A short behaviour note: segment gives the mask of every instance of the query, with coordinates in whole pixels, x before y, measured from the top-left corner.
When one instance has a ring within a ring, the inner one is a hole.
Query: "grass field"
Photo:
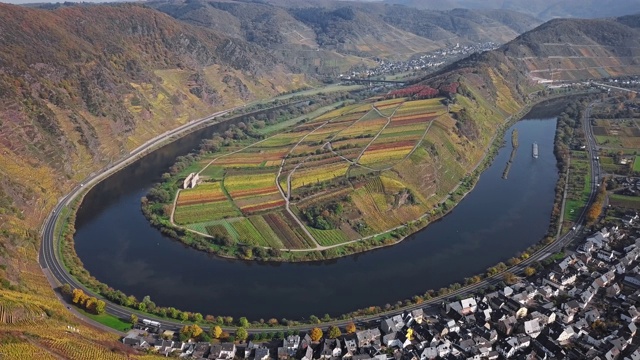
[[[565,204],[565,221],[573,223],[581,213],[590,196],[591,178],[589,168],[589,161],[586,160],[586,157],[582,156],[585,160],[572,159],[569,175],[569,184],[566,203]],[[584,154],[584,152],[579,153]]]
[[[639,156],[635,156],[633,166],[633,168],[632,168],[634,172],[640,172],[640,158]]]
[[[636,209],[640,209],[640,197],[628,196],[613,194],[609,197],[611,205],[625,208]]]
[[[84,311],[84,310],[76,308],[76,310],[80,312],[85,316],[104,325],[122,332],[125,332],[131,329],[131,322],[123,320],[115,316],[108,314],[104,314],[98,315]]]

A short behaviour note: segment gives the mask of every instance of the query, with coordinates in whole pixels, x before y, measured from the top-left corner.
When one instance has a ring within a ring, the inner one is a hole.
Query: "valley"
[[[330,317],[371,315],[371,311],[391,311],[425,294],[463,293],[462,277],[488,271],[487,284],[498,285],[504,258],[514,257],[549,233],[558,213],[568,214],[565,227],[578,218],[569,209],[556,212],[558,170],[551,150],[555,123],[552,116],[512,124],[540,100],[582,90],[569,85],[639,73],[638,15],[592,20],[555,19],[545,23],[531,15],[553,14],[536,8],[525,15],[509,9],[490,11],[473,9],[429,10],[390,5],[323,1],[312,7],[298,0],[151,2],[143,4],[41,4],[26,6],[0,4],[0,93],[0,355],[9,358],[157,358],[154,352],[145,353],[117,343],[118,335],[93,326],[92,318],[126,329],[130,312],[146,317],[148,310],[175,326],[179,320],[204,324],[203,313],[224,313],[225,332],[241,324],[229,316],[286,317],[298,319],[326,310]],[[630,159],[635,137],[632,117],[626,124],[604,116],[595,120],[604,169],[635,172],[615,162],[617,150]],[[498,145],[517,127],[522,151],[535,141],[540,145],[540,161],[532,165],[515,150],[508,178],[500,178],[509,154]],[[580,175],[571,181],[572,210],[587,204],[586,157],[569,164]],[[450,64],[431,65],[428,55],[478,47],[482,44],[501,44]],[[342,74],[352,78],[382,77],[405,82],[402,86],[328,85]],[[256,115],[225,116],[222,122],[200,118],[232,109]],[[565,235],[543,248],[556,251],[574,236]],[[84,289],[86,296],[71,305],[70,286]],[[179,189],[191,172],[200,175],[195,187]],[[359,282],[367,286],[347,301],[343,299]],[[193,127],[184,138],[172,131],[181,126]],[[120,309],[120,319],[100,312]],[[410,274],[414,281],[399,281]]]

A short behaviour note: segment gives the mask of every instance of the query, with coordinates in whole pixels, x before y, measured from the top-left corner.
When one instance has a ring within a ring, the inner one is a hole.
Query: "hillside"
[[[640,33],[639,29],[640,15],[636,15],[613,19],[575,20],[558,19],[550,21],[530,32],[526,33],[502,47],[500,51],[527,70],[530,77],[549,80],[577,80],[608,77],[640,73]]]
[[[112,358],[126,357],[115,344],[116,337],[100,333],[80,324],[56,299],[37,263],[38,230],[42,221],[61,195],[93,171],[120,157],[158,134],[196,118],[255,99],[273,96],[305,85],[304,78],[255,45],[214,31],[185,24],[155,10],[136,5],[90,6],[63,7],[52,11],[0,4],[0,101],[0,284],[0,354],[52,353],[49,357],[76,358],[105,351]],[[80,329],[80,333],[69,333],[68,324]],[[32,334],[28,340],[22,334]]]
[[[538,18],[546,21],[555,18],[590,18],[613,17],[636,13],[640,12],[640,1],[636,0],[515,0],[449,0],[435,1],[413,0],[384,0],[385,3],[394,4],[402,4],[411,7],[439,10],[447,10],[459,8],[486,10],[491,9],[512,10]]]
[[[386,6],[382,4],[363,4],[355,2],[326,1],[322,3],[297,1],[244,2],[240,1],[210,1],[192,0],[182,2],[159,0],[147,4],[176,18],[194,25],[221,30],[231,35],[262,46],[284,62],[311,71],[317,71],[317,67],[335,67],[344,72],[350,66],[367,63],[369,57],[405,59],[413,55],[456,43],[465,44],[490,41],[503,43],[538,25],[539,21],[530,16],[506,11],[495,14],[465,10],[450,11],[446,12],[419,10],[402,6]]]

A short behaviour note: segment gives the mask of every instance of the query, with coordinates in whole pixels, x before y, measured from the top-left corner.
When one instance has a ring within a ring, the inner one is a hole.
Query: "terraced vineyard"
[[[272,136],[254,141],[247,146],[199,160],[201,182],[193,189],[179,190],[172,211],[174,224],[214,239],[218,243],[295,251],[324,250],[389,232],[419,219],[425,219],[446,200],[450,193],[468,173],[468,169],[482,159],[485,148],[465,140],[458,127],[462,107],[454,103],[470,104],[474,102],[456,93],[459,83],[449,83],[438,90],[420,85],[394,91],[382,97],[338,108],[284,129]],[[481,134],[488,132],[505,118],[499,114],[474,124]]]

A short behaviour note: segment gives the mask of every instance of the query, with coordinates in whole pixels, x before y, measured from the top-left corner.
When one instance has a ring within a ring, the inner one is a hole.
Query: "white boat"
[[[532,154],[534,158],[538,158],[538,146],[536,142],[533,143]]]

